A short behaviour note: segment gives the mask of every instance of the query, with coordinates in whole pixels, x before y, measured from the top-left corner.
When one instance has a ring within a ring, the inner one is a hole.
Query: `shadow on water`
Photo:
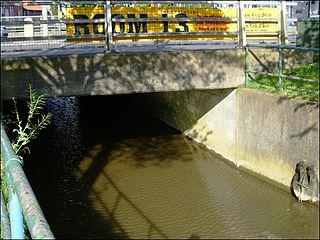
[[[54,116],[53,122],[49,128],[43,131],[40,137],[31,144],[32,157],[26,156],[25,160],[26,164],[24,168],[30,182],[37,196],[46,217],[54,233],[57,238],[106,238],[114,238],[125,239],[129,238],[122,226],[113,216],[116,210],[118,201],[125,201],[148,223],[150,233],[155,230],[163,239],[167,237],[156,224],[144,214],[134,202],[120,190],[109,175],[103,170],[108,163],[109,156],[121,139],[126,139],[127,149],[135,147],[135,151],[129,151],[133,158],[140,160],[132,162],[138,167],[143,167],[149,163],[164,166],[168,164],[165,156],[169,155],[180,154],[174,151],[175,147],[171,145],[171,149],[167,149],[164,157],[160,161],[146,158],[146,149],[155,148],[159,141],[155,138],[149,142],[151,136],[164,136],[160,141],[166,142],[170,136],[179,132],[163,124],[159,124],[158,120],[144,113],[140,112],[130,104],[130,97],[123,97],[111,96],[107,101],[101,97],[65,98],[53,98],[48,101],[47,108]],[[103,214],[96,211],[92,204],[91,194],[96,196],[95,201],[99,202],[99,193],[92,188],[101,171],[118,194],[116,204],[111,208],[100,201],[103,206]],[[84,158],[93,158],[93,163],[88,166],[80,179],[77,175],[81,162]],[[142,138],[139,144],[129,139]],[[156,122],[158,128],[150,128]]]

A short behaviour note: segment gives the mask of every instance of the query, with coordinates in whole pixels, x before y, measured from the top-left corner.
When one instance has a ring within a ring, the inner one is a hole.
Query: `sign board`
[[[219,39],[224,40],[233,39],[237,39],[238,24],[236,20],[231,21],[227,19],[224,21],[169,21],[157,21],[149,22],[139,20],[141,19],[161,19],[172,18],[176,19],[183,18],[203,18],[207,17],[220,18],[238,18],[238,8],[219,8],[187,7],[131,7],[115,6],[111,8],[112,19],[130,19],[130,22],[113,22],[112,27],[113,33],[120,33],[119,36],[114,37],[112,41],[153,40],[159,39],[168,40],[206,40]],[[101,7],[71,7],[67,8],[67,19],[100,19],[105,17],[105,10],[102,5]],[[67,35],[80,36],[84,34],[105,34],[105,28],[104,23],[77,23],[73,24],[67,24]],[[276,20],[274,22],[266,21],[251,21],[246,22],[246,32],[275,32],[279,31],[279,22]],[[268,19],[278,19],[278,8],[252,8],[244,10],[245,18]],[[166,33],[181,33],[181,35],[159,36],[120,37],[121,34],[134,33],[159,33],[157,34]],[[207,35],[184,35],[183,33],[209,33]],[[253,38],[271,38],[266,35]],[[222,35],[224,33],[236,33],[233,35]],[[210,34],[210,32],[217,33],[222,33],[221,35]],[[278,36],[270,36],[275,39]]]
[[[78,39],[69,39],[67,40],[79,41],[83,42],[84,41],[88,41],[92,42],[93,40],[95,41],[104,40],[104,38],[97,39],[88,38],[90,39],[81,38],[81,35],[88,34],[105,34],[105,28],[104,23],[77,23],[73,24],[66,24],[66,31],[67,35],[72,36],[77,36],[80,38]],[[77,19],[81,20],[96,19],[104,19],[105,17],[105,11],[104,7],[69,7],[67,8],[66,17],[68,19]]]

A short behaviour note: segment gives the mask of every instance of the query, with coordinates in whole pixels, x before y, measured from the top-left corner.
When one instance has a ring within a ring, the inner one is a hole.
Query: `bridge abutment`
[[[230,49],[224,50],[169,52],[135,53],[124,54],[114,53],[80,56],[69,56],[49,58],[42,57],[23,59],[1,59],[1,99],[29,97],[27,91],[29,83],[40,93],[49,96],[78,96],[144,93],[142,105],[165,122],[179,130],[196,141],[215,151],[239,166],[273,182],[286,189],[290,186],[290,182],[294,173],[296,163],[304,159],[309,164],[319,165],[318,161],[319,157],[319,104],[308,104],[302,101],[291,99],[268,93],[239,88],[244,82],[245,57],[243,49]],[[275,71],[278,53],[273,51],[257,51],[251,53],[250,64],[254,70]],[[306,61],[313,55],[303,58],[288,53],[292,59],[285,63],[289,66],[297,62]],[[271,59],[264,64],[264,59]]]
[[[246,171],[283,189],[289,191],[292,178],[295,172],[296,163],[302,160],[319,167],[319,104],[309,104],[303,101],[291,99],[274,94],[249,89],[239,88],[238,89],[210,90],[174,92],[151,94],[143,97],[143,101],[140,105],[145,107],[148,111],[173,127],[180,130],[187,136],[213,150]]]

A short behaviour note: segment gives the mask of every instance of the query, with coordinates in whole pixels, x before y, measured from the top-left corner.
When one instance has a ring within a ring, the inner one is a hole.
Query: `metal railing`
[[[32,239],[55,239],[39,205],[31,187],[25,175],[21,165],[22,163],[21,159],[16,155],[13,149],[1,122],[1,161],[4,161],[4,165],[5,177],[8,188],[7,190],[9,199],[9,211],[7,211],[1,188],[1,228],[3,232],[3,239],[25,239],[23,218],[25,221]],[[5,213],[9,212],[9,214]]]
[[[55,49],[88,48],[101,48],[107,51],[116,51],[120,48],[143,47],[153,49],[153,47],[161,48],[167,46],[175,47],[192,45],[201,48],[234,48],[243,47],[247,44],[278,45],[295,45],[295,26],[287,27],[288,21],[295,23],[296,19],[291,16],[287,20],[287,7],[296,7],[296,3],[281,1],[185,1],[140,1],[115,1],[111,0],[97,1],[72,1],[36,1],[32,2],[12,1],[5,1],[1,3],[2,13],[7,8],[23,8],[24,14],[28,14],[28,7],[41,6],[42,10],[40,16],[1,16],[1,25],[7,26],[8,38],[1,38],[1,52],[8,52]],[[260,12],[265,15],[267,11],[274,13],[269,16],[255,16],[254,12]],[[264,7],[270,10],[259,10]]]
[[[291,74],[284,74],[284,65],[283,50],[293,50],[297,51],[319,53],[319,48],[307,48],[303,47],[285,46],[282,45],[278,46],[267,46],[251,45],[249,44],[245,46],[245,86],[248,86],[250,79],[250,74],[266,75],[276,77],[278,78],[278,87],[279,91],[283,91],[283,80],[284,78],[314,83],[318,83],[319,85],[319,78],[317,79],[310,79],[305,77],[301,77],[295,76]],[[253,48],[276,49],[277,49],[278,53],[278,59],[277,64],[278,68],[276,73],[276,71],[271,72],[261,71],[250,70],[250,63],[249,59],[250,53],[250,49],[254,49]],[[319,61],[319,56],[318,54],[316,62],[317,61]],[[314,56],[310,56],[313,58],[314,60]]]

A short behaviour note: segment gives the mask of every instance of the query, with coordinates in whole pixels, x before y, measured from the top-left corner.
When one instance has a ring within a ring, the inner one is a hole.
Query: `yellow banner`
[[[217,9],[209,8],[211,9],[199,8],[179,8],[165,7],[161,8],[153,7],[138,7],[134,8],[130,7],[117,7],[112,9],[112,15],[116,18],[131,18],[134,16],[137,20],[140,18],[177,18],[175,19],[184,18],[218,17],[237,18],[237,13],[236,9]],[[136,32],[140,29],[140,32],[147,31],[148,33],[183,32],[237,32],[237,22],[219,22],[215,21],[191,22],[164,22],[151,22],[147,23],[146,29],[136,27],[137,25],[126,23],[124,29],[121,29],[121,24],[119,23],[115,24],[115,32],[123,33]]]
[[[67,9],[66,18],[69,19],[81,19],[79,20],[98,19],[105,18],[105,11],[104,7],[68,7]],[[66,24],[66,29],[67,35],[71,35],[80,36],[84,34],[105,34],[104,27],[104,23],[96,23],[92,24],[86,23],[81,23],[79,24]]]
[[[245,8],[244,11],[245,18],[252,18],[265,19],[278,18],[279,13],[279,9],[277,8]]]
[[[237,21],[179,21],[171,22],[165,21],[147,22],[139,21],[139,19],[150,19],[173,18],[177,19],[182,18],[202,18],[206,17],[229,18],[233,18],[237,19],[238,12],[238,8],[212,8],[168,7],[128,7],[116,6],[112,8],[112,19],[136,19],[131,22],[113,22],[112,27],[113,33],[164,33],[172,33],[179,32],[183,33],[194,32],[209,32],[235,33],[235,35],[222,35],[218,36],[214,35],[202,36],[191,35],[165,36],[125,37],[114,37],[113,41],[136,40],[154,40],[158,39],[173,40],[188,40],[233,39],[237,39],[238,24]],[[104,18],[104,7],[71,7],[67,9],[67,19],[93,19]],[[83,23],[81,24],[78,23],[74,24],[67,24],[67,35],[96,34],[104,34],[104,23]],[[278,18],[278,8],[255,8],[253,9],[245,9],[245,17],[263,19]],[[278,21],[272,22],[263,22],[251,21],[246,23],[246,31],[253,32],[274,32],[279,30]],[[259,36],[259,38],[267,38],[264,36]],[[270,36],[274,38],[277,36]]]
[[[279,21],[275,20],[274,22],[257,22],[248,20],[251,18],[262,19],[278,19],[279,17],[279,9],[277,8],[246,8],[244,12],[245,17],[246,21],[245,27],[247,32],[275,32],[279,31],[280,27],[279,25]]]

